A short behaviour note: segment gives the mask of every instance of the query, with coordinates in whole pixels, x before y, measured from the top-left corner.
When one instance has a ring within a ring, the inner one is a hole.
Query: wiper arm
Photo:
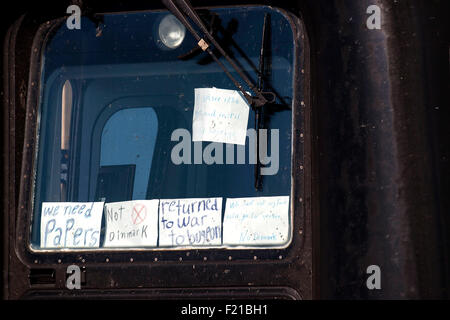
[[[169,10],[188,30],[195,38],[198,42],[198,46],[204,51],[206,51],[221,68],[243,95],[251,107],[260,107],[268,103],[273,103],[277,96],[272,92],[263,92],[256,87],[248,78],[240,67],[233,61],[208,30],[190,3],[186,0],[162,0],[162,2]],[[219,60],[211,49],[210,44],[212,44],[228,62],[253,92],[256,96],[249,95],[239,81],[234,78],[222,62]],[[200,29],[204,36],[199,35],[190,22],[189,19]]]
[[[267,33],[268,24],[268,20],[271,17],[266,13],[264,16],[264,20],[263,24],[261,45],[260,52],[258,73],[258,77],[257,88],[258,92],[262,92],[264,89],[264,81],[265,67],[264,69],[265,61],[265,52],[267,44]],[[257,160],[254,169],[254,186],[257,191],[261,190],[262,186],[260,169],[261,171],[261,164],[259,160],[259,133],[261,112],[261,108],[255,108],[255,120],[256,142],[256,158]]]

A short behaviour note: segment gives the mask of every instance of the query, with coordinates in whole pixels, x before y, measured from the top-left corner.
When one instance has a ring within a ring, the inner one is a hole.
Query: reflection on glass
[[[72,108],[72,87],[68,79],[64,84],[62,89],[61,120],[61,201],[66,201],[67,192],[68,174],[69,159],[70,145],[70,131]]]
[[[268,7],[217,8],[199,11],[206,22],[214,21],[213,33],[230,55],[253,82],[257,83],[264,16],[270,14],[270,35],[265,53],[266,72],[264,82],[277,96],[276,104],[262,108],[259,122],[268,143],[262,150],[268,154],[257,157],[254,144],[250,140],[255,134],[255,112],[250,108],[247,127],[246,146],[224,143],[213,145],[210,141],[191,141],[196,88],[215,88],[236,90],[235,86],[208,54],[200,51],[194,38],[180,29],[170,36],[174,50],[164,50],[158,45],[159,33],[167,12],[139,12],[104,15],[102,34],[96,34],[97,25],[85,17],[82,22],[83,28],[74,32],[62,25],[45,44],[41,78],[43,90],[39,108],[39,145],[35,170],[34,206],[31,240],[33,248],[40,250],[41,234],[46,235],[48,243],[65,244],[59,234],[68,234],[74,250],[92,243],[103,249],[106,240],[109,249],[120,240],[118,246],[144,247],[151,243],[151,248],[223,247],[246,247],[259,246],[274,248],[290,242],[292,220],[285,197],[291,193],[291,169],[292,105],[294,69],[294,41],[291,25],[283,13]],[[258,158],[261,163],[259,169],[270,174],[260,175],[260,188],[255,188],[255,162]],[[93,230],[89,219],[104,215],[98,230]],[[140,200],[158,200],[159,208],[144,207]],[[132,236],[151,237],[152,241],[133,242]],[[44,209],[55,217],[45,216],[40,225]],[[104,213],[96,202],[105,203]],[[260,223],[252,219],[257,216],[265,220]],[[241,223],[241,228],[232,228],[235,223]],[[131,200],[127,205],[114,204]],[[155,238],[149,233],[158,230]],[[228,234],[238,229],[240,234]],[[146,219],[156,219],[150,224]],[[206,213],[215,217],[204,217]]]

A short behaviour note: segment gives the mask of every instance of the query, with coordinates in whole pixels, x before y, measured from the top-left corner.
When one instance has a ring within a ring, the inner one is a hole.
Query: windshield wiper
[[[262,93],[264,89],[265,61],[265,54],[267,43],[268,31],[267,29],[270,24],[269,20],[270,16],[266,13],[264,16],[264,20],[263,24],[261,46],[260,50],[258,74],[257,90]],[[254,170],[254,186],[257,191],[262,189],[261,174],[260,172],[261,168],[261,164],[259,160],[259,132],[261,116],[261,108],[254,108],[255,114],[255,120],[256,142],[256,162]]]
[[[216,40],[203,23],[201,19],[187,0],[162,0],[162,2],[177,19],[185,26],[198,42],[198,45],[202,50],[207,52],[226,74],[247,100],[250,106],[255,107],[261,107],[268,103],[273,103],[277,96],[272,92],[264,92],[258,89],[248,78],[243,71],[229,56]],[[255,95],[253,96],[246,92],[242,84],[237,80],[233,76],[225,66],[216,56],[211,48],[211,43],[227,61]],[[191,20],[201,31],[204,36],[200,36],[194,28],[189,20]]]

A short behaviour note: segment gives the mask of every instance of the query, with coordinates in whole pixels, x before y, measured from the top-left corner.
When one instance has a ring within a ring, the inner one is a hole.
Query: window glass
[[[197,11],[229,55],[253,82],[257,85],[264,22],[266,17],[266,43],[264,53],[264,90],[276,93],[276,103],[265,105],[258,113],[259,128],[256,128],[256,111],[248,105],[248,120],[244,121],[245,145],[208,141],[193,141],[193,118],[202,98],[206,108],[201,115],[213,116],[226,124],[245,116],[244,99],[232,82],[213,59],[199,48],[193,36],[172,16],[165,12],[145,12],[106,14],[98,22],[82,17],[80,30],[67,28],[64,23],[51,34],[44,47],[41,71],[41,99],[39,109],[38,144],[35,168],[34,205],[31,240],[33,249],[53,249],[144,248],[148,249],[282,247],[290,242],[292,219],[290,209],[291,174],[292,104],[294,85],[294,40],[291,26],[285,15],[272,8],[258,6],[205,9]],[[218,96],[226,103],[235,103],[242,114],[219,109],[215,115],[209,108]],[[232,70],[224,58],[216,52],[222,62]],[[201,125],[208,130],[212,122],[205,122]],[[232,129],[233,135],[243,130]],[[246,91],[253,92],[242,82]],[[207,88],[214,91],[195,91]]]
[[[130,177],[135,179],[132,185],[132,200],[145,199],[149,179],[157,133],[157,119],[155,111],[151,108],[127,108],[116,112],[108,119],[103,128],[101,137],[100,150],[100,170],[105,167],[114,168],[114,166],[130,166],[135,167]],[[117,180],[107,183],[114,189],[122,188],[123,186],[117,184]],[[126,200],[118,198],[109,200]],[[104,193],[105,199],[108,193]],[[99,200],[99,196],[95,197]]]

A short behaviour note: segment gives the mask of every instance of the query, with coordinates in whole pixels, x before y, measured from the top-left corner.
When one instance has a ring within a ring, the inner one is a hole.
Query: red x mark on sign
[[[131,216],[133,224],[137,225],[144,221],[147,215],[147,209],[145,205],[140,204],[136,204],[133,208],[133,210]]]

